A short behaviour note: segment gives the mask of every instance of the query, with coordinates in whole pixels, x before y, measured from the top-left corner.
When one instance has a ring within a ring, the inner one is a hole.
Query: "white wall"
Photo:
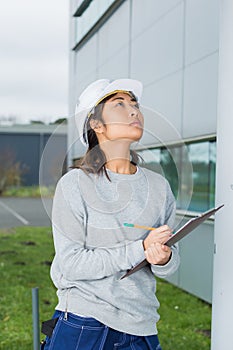
[[[212,325],[212,335],[211,350],[228,349],[232,349],[232,326],[233,304],[232,300],[233,290],[232,268],[233,264],[233,256],[232,252],[233,242],[233,214],[233,164],[232,159],[233,139],[232,135],[233,125],[233,100],[232,96],[233,86],[233,4],[232,0],[221,1],[220,8],[220,37],[219,60],[219,78],[218,101],[217,140],[217,152],[216,203],[224,203],[224,207],[216,218],[215,233],[214,275],[213,292]]]

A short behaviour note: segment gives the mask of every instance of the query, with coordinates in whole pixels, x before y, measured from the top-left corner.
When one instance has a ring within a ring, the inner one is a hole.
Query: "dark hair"
[[[83,170],[86,174],[92,173],[96,174],[101,175],[105,174],[109,181],[111,181],[106,170],[105,164],[107,160],[104,152],[100,147],[95,131],[91,128],[90,123],[91,120],[101,121],[105,126],[102,116],[103,108],[105,102],[117,94],[112,94],[104,99],[101,103],[96,106],[91,113],[91,115],[87,119],[84,128],[84,138],[87,137],[88,147],[86,154],[80,159],[76,161],[74,166],[71,166],[71,168],[78,168]],[[131,163],[137,165],[142,158],[134,151],[130,149]],[[131,91],[130,93],[135,101],[137,101],[137,99]]]

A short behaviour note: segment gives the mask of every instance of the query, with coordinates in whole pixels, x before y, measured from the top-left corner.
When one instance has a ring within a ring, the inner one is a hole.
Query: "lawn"
[[[3,190],[2,196],[7,197],[35,197],[39,198],[44,197],[52,198],[54,194],[55,188],[54,186],[11,186]]]
[[[55,290],[50,280],[49,273],[50,264],[53,257],[53,248],[51,230],[50,228],[30,227],[18,227],[20,228],[5,230],[0,230],[0,272],[1,277],[0,292],[0,349],[15,350],[32,350],[32,324],[31,289],[34,287],[39,287],[40,306],[40,314],[42,320],[49,319],[56,303],[56,297]]]
[[[52,240],[51,229],[43,227],[17,227],[19,228],[0,230],[0,274],[1,278],[0,289],[0,350],[32,350],[32,323],[31,290],[34,287],[39,287],[40,309],[40,317],[41,321],[50,318],[56,304],[56,292],[50,280],[49,274],[50,264],[54,253]],[[186,293],[162,280],[158,280],[157,294],[161,304],[160,311],[161,319],[158,324],[160,341],[164,350],[195,350],[199,349],[206,350],[210,350],[210,339],[211,307],[197,298]]]

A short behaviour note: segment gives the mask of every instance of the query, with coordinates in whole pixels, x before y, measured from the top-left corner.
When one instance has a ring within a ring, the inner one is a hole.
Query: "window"
[[[145,162],[144,166],[166,177],[177,200],[177,208],[182,209],[199,212],[207,210],[215,205],[215,179],[216,157],[216,141],[209,141],[194,142],[186,144],[186,147],[182,146],[172,146],[168,148],[157,148],[140,151],[137,152],[141,155]],[[187,168],[191,161],[192,172]]]
[[[102,16],[110,6],[116,0],[93,0],[88,2],[88,6],[81,15],[78,15],[75,20],[76,20],[76,43],[78,43],[87,33],[96,23]]]
[[[190,209],[196,211],[207,210],[209,206],[209,142],[203,142],[201,143],[196,143],[188,145],[190,160],[193,166],[193,192],[192,199],[190,205]]]
[[[156,149],[150,149],[146,150],[138,151],[137,152],[143,159],[145,163],[143,165],[144,167],[154,171],[164,176],[164,173],[162,168],[160,164],[160,149],[158,148],[154,148]]]
[[[170,149],[168,149],[162,148],[160,154],[160,163],[162,168],[164,172],[164,174],[170,185],[175,197],[178,198],[179,182],[179,166],[180,152],[180,148],[178,147],[174,147]]]
[[[209,184],[209,205],[210,207],[214,207],[215,205],[215,189],[216,171],[216,142],[213,141],[209,143]]]

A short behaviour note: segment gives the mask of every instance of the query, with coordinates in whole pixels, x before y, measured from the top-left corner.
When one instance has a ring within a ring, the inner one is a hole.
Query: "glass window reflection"
[[[190,161],[192,162],[193,170],[193,193],[190,205],[188,210],[195,211],[206,211],[209,207],[209,142],[202,142],[200,143],[196,143],[188,145]]]
[[[161,152],[159,148],[155,148],[157,149],[150,149],[138,151],[136,152],[143,158],[143,162],[142,166],[151,170],[164,176],[163,170],[160,164],[160,154]]]
[[[138,152],[142,158],[143,158],[144,162],[142,166],[158,173],[165,177],[168,181],[170,185],[174,195],[177,198],[179,183],[177,167],[177,164],[179,164],[180,153],[180,149],[178,148],[165,149],[165,148],[160,149],[159,147],[154,149],[149,149]]]
[[[216,161],[216,141],[203,141],[186,144],[186,147],[176,146],[168,148],[157,148],[138,151],[144,161],[143,166],[160,174],[166,177],[177,200],[177,208],[191,211],[200,212],[207,210],[215,206],[215,183]],[[188,162],[191,162],[193,170],[191,174],[188,168]]]
[[[76,31],[76,43],[78,43],[87,33],[96,23],[102,16],[115,0],[92,0],[90,4],[80,17],[76,17],[75,19]]]
[[[161,149],[161,157],[160,162],[162,169],[163,169],[165,178],[167,179],[170,185],[174,195],[176,199],[177,199],[179,187],[179,180],[180,182],[179,175],[179,169],[178,169],[180,161],[180,148],[178,147],[173,147],[169,149],[165,148]],[[179,203],[176,204],[179,206]]]
[[[210,156],[209,161],[209,207],[211,207],[211,208],[215,206],[215,186],[216,178],[215,180],[216,174],[216,143],[217,142],[213,141],[209,143],[209,152]]]

